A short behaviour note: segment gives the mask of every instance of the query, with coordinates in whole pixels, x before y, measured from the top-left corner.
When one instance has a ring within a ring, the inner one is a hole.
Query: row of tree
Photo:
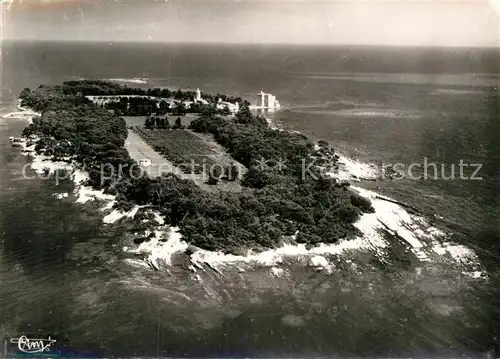
[[[148,117],[145,119],[144,126],[147,129],[153,130],[154,129],[184,129],[185,127],[186,126],[182,125],[181,118],[177,117],[173,126],[170,126],[170,124],[167,117],[166,116],[164,117]]]

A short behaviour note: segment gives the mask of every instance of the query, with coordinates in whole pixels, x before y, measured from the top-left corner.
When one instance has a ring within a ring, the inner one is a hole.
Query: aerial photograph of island
[[[500,358],[500,0],[454,1],[349,1],[193,0],[1,0],[0,119],[0,358]]]

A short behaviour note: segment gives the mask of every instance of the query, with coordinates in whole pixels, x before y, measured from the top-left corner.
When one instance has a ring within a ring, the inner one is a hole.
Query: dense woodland
[[[64,82],[62,86],[55,86],[56,89],[66,95],[97,96],[128,95],[143,96],[148,96],[160,98],[172,98],[176,100],[183,101],[192,100],[195,96],[195,92],[178,90],[173,91],[166,88],[142,88],[123,86],[112,82],[97,80],[77,80]],[[217,94],[213,95],[204,93],[202,97],[210,103],[215,103],[219,97],[224,101],[236,103],[240,103],[244,101],[239,97],[228,96],[223,94]]]
[[[134,94],[134,90],[141,94],[150,90],[136,90],[101,81],[71,81],[55,87],[40,87],[34,90],[24,89],[20,96],[23,105],[43,114],[24,130],[24,135],[37,135],[40,139],[35,150],[59,157],[70,156],[85,165],[90,174],[90,185],[118,195],[118,206],[125,209],[137,204],[151,204],[161,212],[169,224],[179,226],[186,242],[206,249],[237,253],[243,248],[265,248],[280,245],[285,236],[297,234],[296,241],[309,244],[330,243],[359,233],[353,224],[363,212],[373,211],[370,202],[351,191],[348,186],[321,175],[319,167],[309,169],[320,177],[303,176],[303,160],[314,154],[314,145],[305,136],[270,129],[263,118],[255,117],[245,104],[234,119],[223,118],[207,110],[191,123],[192,131],[210,133],[237,160],[249,168],[242,183],[252,189],[241,193],[207,193],[193,183],[170,174],[155,178],[131,176],[126,172],[118,176],[118,165],[134,165],[124,146],[127,133],[125,121],[118,116],[87,101],[83,95]],[[100,169],[104,163],[109,175],[110,165],[117,169],[113,178],[102,181]],[[260,169],[255,166],[261,158],[269,160],[270,168]],[[279,159],[286,160],[286,168],[277,169],[272,163]]]

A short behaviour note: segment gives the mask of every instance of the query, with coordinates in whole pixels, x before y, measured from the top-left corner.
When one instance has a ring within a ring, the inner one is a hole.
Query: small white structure
[[[239,105],[238,103],[234,103],[223,101],[219,98],[217,103],[216,106],[217,109],[222,110],[226,108],[226,106],[231,113],[235,113],[239,111]]]
[[[151,160],[149,159],[142,159],[139,161],[139,165],[143,167],[147,167],[151,166]]]
[[[178,101],[177,100],[176,105],[175,107],[179,106],[181,103],[184,104],[186,110],[188,110],[192,107],[190,106],[195,102],[191,101],[185,100],[187,101]]]
[[[278,102],[273,94],[265,93],[261,90],[257,95],[257,108],[270,109],[279,108],[280,106],[279,100]]]

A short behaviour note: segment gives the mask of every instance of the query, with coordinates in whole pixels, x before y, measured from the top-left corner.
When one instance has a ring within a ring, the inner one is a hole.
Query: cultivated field
[[[234,160],[209,136],[196,134],[188,130],[148,130],[142,127],[133,127],[129,134],[126,145],[132,158],[138,162],[144,159],[151,159],[151,166],[144,167],[150,176],[158,176],[164,173],[173,172],[182,178],[192,180],[200,187],[210,192],[225,191],[242,191],[239,178],[235,181],[220,180],[216,185],[207,185],[208,173],[213,166],[219,167],[228,166],[234,163],[238,168],[240,177],[246,172],[246,168]]]
[[[212,152],[210,147],[206,145],[204,141],[187,130],[150,130],[143,128],[137,127],[133,130],[140,135],[151,147],[177,166],[181,167],[183,166],[188,167],[193,164],[196,168],[197,172],[201,171],[203,165],[210,166],[216,162],[210,159]]]

